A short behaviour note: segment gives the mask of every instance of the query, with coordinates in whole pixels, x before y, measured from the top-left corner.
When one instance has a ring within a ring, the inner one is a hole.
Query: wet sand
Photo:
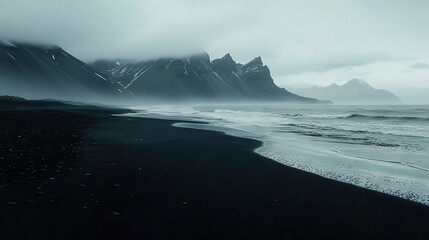
[[[71,107],[63,104],[26,102],[0,105],[0,239],[288,239],[427,239],[429,235],[429,207],[398,198],[324,178],[282,165],[252,152],[261,142],[233,137],[216,132],[172,127],[173,121],[110,116],[124,111],[83,106]]]

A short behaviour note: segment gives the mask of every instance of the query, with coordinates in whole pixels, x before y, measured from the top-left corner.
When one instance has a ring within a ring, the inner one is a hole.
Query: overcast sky
[[[261,0],[257,1],[221,0],[212,1],[194,0],[91,0],[0,0],[0,38],[41,42],[57,44],[84,61],[91,61],[98,58],[117,58],[149,59],[164,56],[179,56],[207,50],[213,59],[218,58],[229,52],[236,61],[244,63],[258,56],[268,65],[277,84],[281,86],[292,86],[327,85],[333,83],[342,83],[351,78],[360,78],[379,88],[402,89],[406,86],[429,88],[429,0],[400,0],[313,1]]]

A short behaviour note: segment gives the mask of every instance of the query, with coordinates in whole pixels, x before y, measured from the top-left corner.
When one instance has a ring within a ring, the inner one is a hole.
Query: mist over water
[[[219,104],[215,105],[173,106],[169,105],[138,108],[145,110],[133,115],[139,117],[148,117],[204,121],[210,124],[178,123],[174,126],[205,129],[221,131],[236,136],[256,139],[263,142],[263,146],[256,150],[257,153],[284,164],[329,178],[345,182],[419,202],[429,205],[429,162],[427,158],[429,154],[429,105],[406,106],[402,105],[385,106],[293,105],[276,104],[264,105],[225,105]]]

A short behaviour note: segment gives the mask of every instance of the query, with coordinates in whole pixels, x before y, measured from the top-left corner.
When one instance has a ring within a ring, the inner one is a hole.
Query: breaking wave
[[[355,114],[351,114],[345,117],[340,117],[338,118],[353,119],[366,119],[379,120],[377,119],[384,120],[390,120],[388,119],[395,120],[414,121],[428,121],[429,123],[429,118],[418,117],[400,116],[391,116],[375,115],[371,115]]]

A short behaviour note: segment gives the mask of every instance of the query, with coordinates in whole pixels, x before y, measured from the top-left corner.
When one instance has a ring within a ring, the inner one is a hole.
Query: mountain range
[[[111,60],[98,60],[91,65],[111,78],[117,80],[126,89],[132,92],[138,97],[160,97],[164,99],[173,99],[190,97],[195,98],[230,100],[255,100],[259,101],[268,100],[283,100],[299,102],[318,102],[317,100],[308,98],[301,97],[275,85],[271,76],[269,68],[263,64],[261,58],[258,57],[243,65],[235,62],[228,53],[222,58],[211,61],[208,53],[203,53],[183,58],[161,58],[156,60],[136,62],[121,59]]]
[[[321,99],[327,99],[332,100],[335,104],[398,104],[402,103],[401,99],[391,92],[383,89],[376,89],[371,86],[366,82],[362,80],[356,79],[352,79],[342,85],[332,84],[326,87],[321,87],[315,86],[308,88],[293,88],[293,91],[301,95]]]
[[[15,95],[31,98],[54,98],[75,100],[104,98],[113,99],[120,97],[125,97],[130,100],[154,98],[168,100],[197,99],[203,99],[219,101],[240,100],[253,101],[282,101],[312,103],[325,103],[318,100],[299,96],[275,85],[268,68],[259,57],[246,64],[236,63],[229,54],[220,59],[211,61],[207,52],[183,58],[162,58],[148,61],[114,60],[99,60],[89,64],[83,62],[70,54],[60,47],[53,45],[39,45],[27,43],[0,41],[0,94]]]

